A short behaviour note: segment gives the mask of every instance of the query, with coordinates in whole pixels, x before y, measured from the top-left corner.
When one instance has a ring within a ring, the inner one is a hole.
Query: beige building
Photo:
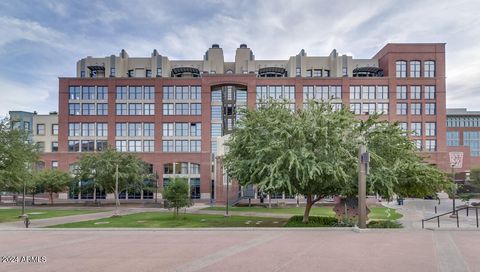
[[[242,43],[236,50],[235,57],[235,62],[225,62],[223,50],[218,44],[213,44],[204,55],[202,60],[171,60],[166,56],[161,55],[155,49],[150,57],[143,58],[139,57],[131,58],[124,49],[118,56],[112,55],[108,57],[100,58],[87,57],[77,62],[77,77],[86,78],[121,77],[149,78],[154,77],[199,77],[203,74],[255,74],[260,77],[344,77],[367,76],[371,73],[377,73],[377,69],[364,71],[366,67],[378,68],[378,59],[355,59],[351,56],[339,55],[335,49],[327,56],[308,56],[303,49],[296,55],[284,60],[256,60],[252,50]],[[373,74],[369,76],[379,76]],[[355,68],[363,68],[359,70]]]

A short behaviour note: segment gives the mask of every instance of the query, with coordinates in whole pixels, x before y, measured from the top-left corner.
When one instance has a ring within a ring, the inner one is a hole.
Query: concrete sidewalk
[[[367,271],[371,272],[398,271],[420,271],[425,272],[442,271],[480,271],[480,262],[478,246],[480,242],[480,232],[472,231],[445,231],[437,232],[413,230],[388,230],[368,232],[358,232],[339,230],[324,230],[320,229],[287,231],[283,230],[219,230],[207,231],[195,230],[171,231],[145,230],[141,231],[119,230],[39,230],[13,230],[0,232],[0,255],[17,257],[28,256],[38,256],[43,262],[17,262],[14,258],[5,263],[0,263],[0,271],[18,272],[25,271],[106,271],[294,271]]]

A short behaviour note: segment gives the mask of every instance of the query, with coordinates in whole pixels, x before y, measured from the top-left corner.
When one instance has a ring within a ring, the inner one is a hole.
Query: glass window
[[[143,124],[144,128],[144,136],[147,137],[153,137],[154,135],[154,123],[145,123]]]
[[[93,123],[82,123],[82,136],[95,136],[95,124]]]
[[[162,148],[163,152],[174,152],[174,141],[172,140],[163,140],[162,143]]]
[[[144,115],[155,115],[155,110],[154,105],[156,104],[150,103],[145,103],[144,105],[143,103],[144,111]]]
[[[54,152],[58,152],[58,143],[59,142],[55,141],[51,143],[51,151]]]
[[[106,86],[98,86],[97,89],[97,99],[100,100],[107,100],[108,98],[108,90]]]
[[[166,163],[168,164],[164,164],[164,174],[173,174],[174,172],[173,168],[173,164],[171,163]]]
[[[399,99],[407,99],[407,86],[397,86],[396,89],[396,98]]]
[[[426,103],[425,106],[425,114],[428,115],[435,115],[436,113],[436,104],[434,103]]]
[[[163,115],[174,115],[174,104],[172,103],[164,103],[163,106]]]
[[[155,96],[155,88],[152,86],[145,86],[144,89],[144,99],[147,100],[154,100]]]
[[[419,86],[410,86],[410,99],[421,99],[421,87]]]
[[[58,161],[52,161],[51,164],[51,168],[54,169],[58,169],[58,164],[59,166]]]
[[[97,106],[97,115],[108,115],[108,104],[106,103],[98,103]]]
[[[78,103],[69,103],[69,115],[81,115],[80,106],[80,104]]]
[[[434,122],[428,122],[426,123],[425,124],[425,135],[428,136],[436,136],[436,123]]]
[[[128,98],[131,100],[141,100],[142,98],[142,87],[140,86],[130,86],[129,89],[129,93]]]
[[[388,99],[388,86],[377,86],[377,99]]]
[[[172,86],[164,86],[163,89],[163,99],[166,100],[173,100],[174,98],[174,87]]]
[[[424,87],[425,89],[425,99],[435,99],[435,86],[426,86]]]
[[[426,140],[425,143],[425,150],[430,151],[436,151],[436,140]]]
[[[175,115],[189,115],[189,104],[187,103],[176,103],[175,106]]]
[[[175,99],[178,100],[188,100],[189,98],[189,87],[187,86],[176,86],[175,89]]]
[[[350,98],[351,100],[356,99],[361,99],[361,86],[350,86]]]
[[[295,87],[293,86],[284,86],[284,98],[288,100],[295,100]],[[246,103],[247,99],[247,93],[248,92],[244,91],[245,98],[244,102]],[[238,101],[238,95],[237,97],[237,103]],[[339,85],[338,87],[340,87]]]
[[[82,115],[94,115],[96,114],[95,109],[95,104],[93,103],[83,103],[82,106]]]
[[[350,111],[355,114],[358,115],[362,114],[361,113],[361,103],[350,103]]]
[[[106,123],[97,123],[97,131],[96,136],[101,137],[107,137],[108,135],[108,124]]]
[[[460,144],[459,131],[447,131],[447,145],[450,146],[459,146]]]
[[[189,136],[189,123],[175,123],[175,136]]]
[[[141,103],[129,103],[128,105],[129,111],[129,115],[142,115],[143,112],[142,105]]]
[[[406,68],[407,64],[406,61],[396,61],[396,77],[399,78],[405,78],[407,73]]]
[[[374,114],[376,111],[376,104],[374,103],[363,103],[362,105],[363,109],[362,107],[362,113]]]
[[[201,115],[201,103],[191,103],[190,106],[190,115]]]
[[[176,140],[175,143],[175,152],[189,152],[189,141],[187,140]]]
[[[116,136],[119,137],[123,137],[127,136],[127,123],[116,123]]]
[[[424,77],[431,78],[435,77],[435,61],[425,61],[424,64]]]
[[[127,87],[125,86],[117,86],[116,89],[116,99],[119,100],[123,100],[127,99]]]
[[[221,124],[212,123],[211,126],[211,132],[212,140],[216,140],[216,136],[217,137],[222,135],[222,128]]]
[[[422,149],[422,140],[413,140],[413,141],[415,145],[415,147],[417,151],[421,151]]]
[[[201,136],[201,123],[191,123],[190,126],[190,136]]]
[[[388,112],[389,104],[387,103],[378,103],[377,106],[377,113],[384,114],[388,114]]]
[[[396,112],[397,115],[407,115],[407,103],[397,103],[397,107]]]
[[[201,100],[201,87],[199,86],[191,86],[190,91],[190,99],[193,100]]]
[[[138,140],[131,140],[129,141],[128,142],[128,151],[131,152],[142,152],[142,141]]]
[[[78,86],[70,86],[69,89],[69,99],[72,100],[80,100],[81,94],[80,87]]]
[[[45,135],[45,124],[37,124],[36,129],[37,127],[36,132],[36,134],[39,135]]]
[[[125,140],[117,140],[116,143],[116,150],[120,152],[127,152],[127,141]]]
[[[85,100],[94,100],[96,98],[95,91],[95,87],[93,86],[85,86],[83,87],[82,88],[82,99]]]
[[[408,130],[408,123],[406,122],[399,122],[398,125],[401,130],[406,131]]]
[[[410,77],[416,78],[420,77],[420,65],[421,67],[420,61],[413,60],[415,61],[410,61]]]
[[[152,140],[147,140],[143,141],[143,152],[154,152],[154,141]]]
[[[211,92],[211,102],[222,102],[222,93],[221,89],[216,89]]]
[[[422,123],[418,122],[412,122],[411,125],[411,131],[413,132],[412,136],[421,136],[422,134]]]
[[[222,106],[211,106],[211,119],[222,119]]]
[[[45,152],[45,142],[41,141],[37,142],[36,143],[36,148],[38,152]]]
[[[314,99],[315,99],[315,97],[314,86],[304,86],[303,89],[303,101],[306,102],[309,100]],[[258,94],[258,89],[257,91],[257,96]]]
[[[174,123],[163,123],[163,136],[170,136],[168,137],[174,136]]]
[[[201,152],[201,141],[199,140],[191,140],[190,143],[190,152]]]
[[[105,151],[108,147],[108,142],[104,140],[97,140],[96,143],[96,150],[100,152],[103,151]]]
[[[362,86],[362,98],[365,99],[375,99],[375,86]]]
[[[94,145],[94,141],[92,140],[82,140],[81,143],[81,152],[93,152],[95,150]]]
[[[315,98],[318,99],[325,101],[328,101],[330,97],[329,96],[329,86],[315,86]]]
[[[411,114],[414,115],[421,115],[422,109],[422,104],[420,103],[412,103],[411,106]]]
[[[200,173],[200,164],[191,163],[190,166],[190,174],[195,175],[201,174]]]
[[[80,123],[69,123],[69,128],[68,135],[71,136],[80,136]]]
[[[142,123],[128,123],[128,136],[131,137],[138,137],[142,136]]]
[[[79,152],[80,150],[80,145],[78,140],[69,140],[68,143],[68,151],[71,152]]]
[[[57,124],[52,124],[52,135],[58,135],[58,133],[59,125]]]
[[[116,115],[125,115],[129,114],[127,112],[127,104],[125,103],[116,103]]]

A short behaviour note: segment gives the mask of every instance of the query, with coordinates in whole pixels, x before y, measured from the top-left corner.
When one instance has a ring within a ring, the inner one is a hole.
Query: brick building
[[[154,50],[151,57],[131,58],[123,49],[118,56],[113,55],[103,58],[86,57],[77,62],[77,77],[59,79],[59,127],[57,160],[60,169],[67,170],[73,167],[81,153],[103,151],[108,145],[122,152],[134,152],[150,164],[159,177],[158,186],[164,186],[174,175],[188,178],[191,188],[191,196],[195,199],[224,199],[225,183],[218,180],[222,177],[216,155],[218,137],[229,134],[238,118],[237,109],[244,107],[254,109],[267,98],[288,99],[292,110],[302,107],[307,99],[325,100],[331,99],[335,107],[347,107],[361,118],[367,113],[382,112],[388,121],[399,121],[403,128],[413,131],[411,138],[416,144],[420,152],[428,156],[430,162],[445,170],[449,169],[448,151],[465,151],[465,146],[447,146],[445,79],[445,43],[432,44],[388,44],[370,59],[356,59],[351,56],[339,55],[335,49],[327,56],[308,56],[303,49],[298,55],[281,60],[256,60],[252,50],[243,43],[236,51],[234,62],[225,61],[222,48],[214,43],[201,60],[171,60]],[[138,192],[127,192],[123,198],[151,198]],[[232,195],[238,191],[237,186]]]

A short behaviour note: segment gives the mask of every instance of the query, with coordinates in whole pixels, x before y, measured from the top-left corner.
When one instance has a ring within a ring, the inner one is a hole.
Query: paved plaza
[[[480,241],[480,232],[476,231],[384,230],[372,230],[361,232],[350,230],[204,230],[59,230],[34,229],[30,230],[3,230],[0,234],[0,256],[44,256],[46,263],[0,263],[0,271],[147,271],[341,271],[480,271],[479,245]]]

